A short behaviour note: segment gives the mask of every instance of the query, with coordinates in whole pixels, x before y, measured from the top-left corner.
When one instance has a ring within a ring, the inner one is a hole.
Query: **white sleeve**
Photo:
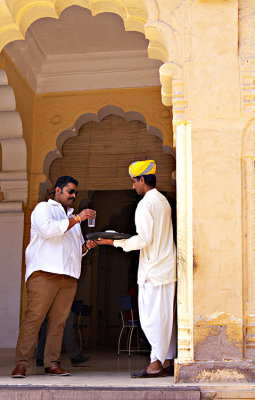
[[[69,225],[69,220],[65,219],[58,221],[54,219],[48,203],[42,202],[37,205],[34,210],[31,216],[31,221],[33,225],[34,230],[41,236],[45,239],[63,235],[66,231]]]
[[[79,229],[81,238],[82,246],[85,242],[82,232],[81,227],[81,226],[79,223]]]
[[[148,206],[143,204],[139,204],[136,211],[135,218],[136,227],[137,235],[133,236],[128,239],[118,240],[114,240],[113,244],[116,247],[120,247],[126,252],[134,250],[138,250],[146,247],[151,244],[152,240],[153,232],[153,223],[154,225],[153,217]]]

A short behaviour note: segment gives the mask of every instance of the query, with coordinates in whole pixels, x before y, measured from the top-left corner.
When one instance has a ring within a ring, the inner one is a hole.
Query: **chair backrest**
[[[73,312],[75,313],[73,314],[80,314],[82,310],[83,306],[83,301],[81,300],[75,300],[74,302],[73,300],[72,308],[71,306]]]
[[[93,307],[88,305],[84,305],[82,306],[81,315],[83,316],[91,317],[89,316],[91,316]]]
[[[123,310],[131,310],[132,308],[132,304],[131,297],[128,293],[127,295],[123,295],[119,296],[119,301],[120,309]]]

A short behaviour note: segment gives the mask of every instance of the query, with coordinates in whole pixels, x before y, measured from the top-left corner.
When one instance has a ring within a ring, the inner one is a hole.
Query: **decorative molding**
[[[164,105],[168,106],[173,105],[173,118],[174,136],[175,134],[175,123],[179,121],[184,121],[186,114],[187,102],[185,98],[184,84],[183,75],[183,69],[179,65],[172,63],[164,63],[160,68],[160,79],[162,87],[161,91],[162,97],[162,101]]]
[[[4,201],[16,202],[18,201],[26,203],[27,199],[27,180],[26,159],[27,155],[25,142],[23,136],[22,124],[20,116],[16,109],[16,104],[13,89],[8,84],[8,80],[5,71],[0,70],[0,140],[2,151],[2,170],[0,173],[0,187],[4,197]]]
[[[243,107],[243,111],[246,112],[255,112],[255,58],[253,59],[248,60],[245,62],[241,61],[240,64],[242,83],[242,89]]]
[[[161,64],[156,60],[148,60],[147,50],[135,50],[104,52],[93,52],[80,54],[50,55],[46,57],[42,55],[38,58],[37,56],[40,52],[40,46],[35,39],[32,46],[27,47],[23,47],[21,52],[13,54],[12,49],[8,50],[8,54],[18,64],[23,76],[27,77],[28,82],[33,90],[37,93],[62,91],[85,90],[90,90],[116,88],[159,86],[160,83],[158,71]],[[38,59],[42,60],[38,68]]]

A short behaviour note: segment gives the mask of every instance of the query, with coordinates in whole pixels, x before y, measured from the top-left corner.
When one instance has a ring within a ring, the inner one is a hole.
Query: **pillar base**
[[[175,382],[182,383],[218,382],[254,382],[255,372],[255,362],[251,360],[240,360],[218,361],[195,361],[187,363],[182,363],[176,359],[175,362]]]

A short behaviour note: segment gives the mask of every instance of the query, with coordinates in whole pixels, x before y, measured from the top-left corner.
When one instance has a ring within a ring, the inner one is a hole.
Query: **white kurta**
[[[176,355],[176,333],[173,329],[175,283],[176,279],[176,251],[173,236],[173,232],[171,216],[171,208],[166,198],[156,189],[150,189],[138,204],[135,215],[135,219],[137,235],[125,240],[114,240],[114,247],[122,247],[124,251],[136,250],[140,249],[140,253],[138,273],[139,297],[139,310],[141,326],[148,340],[152,347],[151,358],[152,363],[158,359],[163,363],[167,359],[173,359]]]
[[[166,198],[156,189],[150,189],[144,196],[138,205],[135,214],[135,221],[137,234],[128,239],[118,240],[114,240],[114,247],[120,247],[127,252],[134,250],[140,250],[139,266],[138,271],[138,285],[143,285],[147,279],[151,281],[154,286],[166,284],[176,281],[176,250],[174,241],[171,214],[171,208]]]

